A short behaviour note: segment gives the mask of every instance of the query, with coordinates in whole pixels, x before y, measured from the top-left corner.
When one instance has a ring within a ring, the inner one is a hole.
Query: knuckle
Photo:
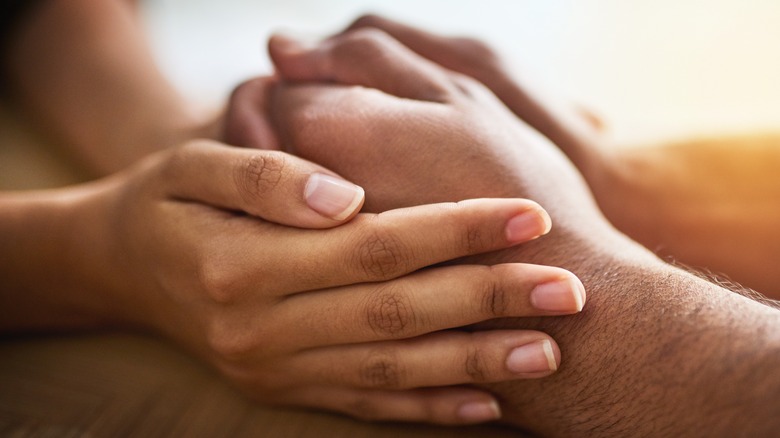
[[[263,152],[254,154],[241,162],[237,167],[234,175],[236,186],[242,198],[251,204],[265,199],[279,186],[282,181],[287,165],[286,159],[281,154],[270,152]]]
[[[191,141],[181,146],[173,149],[161,155],[161,157],[164,157],[159,166],[159,171],[161,176],[164,181],[174,181],[178,180],[183,170],[189,165],[190,157],[198,148],[202,147],[202,143],[197,141]]]
[[[488,380],[488,375],[486,363],[483,352],[479,349],[475,347],[471,347],[468,351],[465,358],[464,367],[465,372],[473,382],[484,382]]]
[[[479,224],[469,223],[465,225],[463,236],[463,248],[467,254],[474,254],[483,252],[486,247],[486,237],[482,228]]]
[[[501,317],[508,316],[509,302],[509,297],[507,292],[497,280],[491,276],[490,278],[483,282],[480,301],[483,314],[493,317]],[[492,272],[494,270],[490,268]]]
[[[353,29],[367,27],[375,27],[379,26],[384,22],[380,16],[373,14],[364,14],[356,19],[349,27],[349,29]]]
[[[368,358],[363,365],[360,374],[360,379],[363,385],[370,388],[379,389],[398,389],[402,388],[402,376],[403,372],[400,368],[397,358],[390,354],[386,353],[375,353]]]
[[[238,284],[240,279],[235,276],[230,269],[226,269],[222,264],[206,256],[203,262],[199,263],[196,269],[196,274],[200,285],[205,292],[207,298],[216,303],[221,304],[230,304],[235,302],[238,298]]]
[[[467,75],[459,73],[452,73],[451,75],[452,81],[456,88],[463,94],[470,97],[476,97],[488,95],[491,93],[483,83]]]
[[[388,49],[391,44],[392,38],[385,32],[375,28],[368,27],[361,28],[349,33],[335,49],[336,55],[347,58],[355,58],[367,60],[375,60],[387,56]]]
[[[369,234],[359,242],[357,248],[354,253],[357,259],[355,263],[362,274],[371,279],[387,279],[399,276],[407,272],[409,264],[408,259],[404,256],[409,254],[409,250],[401,241],[398,237],[389,232],[375,230]]]
[[[411,331],[412,331],[415,324],[415,315],[409,302],[408,294],[400,290],[398,286],[383,286],[375,293],[368,298],[365,310],[365,315],[368,325],[375,334],[383,338],[394,338],[401,337]]]

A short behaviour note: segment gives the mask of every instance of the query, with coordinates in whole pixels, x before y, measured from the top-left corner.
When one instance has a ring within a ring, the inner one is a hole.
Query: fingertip
[[[300,39],[288,34],[280,32],[276,32],[269,38],[268,45],[269,51],[272,55],[293,56],[299,55],[311,48],[311,45],[306,43]]]
[[[577,302],[577,312],[581,312],[587,300],[587,294],[584,285],[578,277],[574,276],[574,281],[578,294],[579,298]]]
[[[537,210],[537,212],[540,216],[543,222],[543,227],[541,235],[547,235],[551,230],[552,226],[552,222],[551,218],[548,213],[544,208],[540,207]]]
[[[308,206],[321,215],[338,222],[343,222],[355,216],[360,210],[365,200],[365,192],[362,187],[333,176],[321,173],[314,173],[309,178],[304,189],[304,197]]]
[[[519,243],[534,239],[546,234],[551,230],[552,222],[548,213],[536,203],[536,206],[525,210],[514,216],[507,221],[505,231],[505,235],[508,241],[513,244]]]
[[[497,420],[501,418],[502,413],[498,402],[492,398],[485,400],[474,400],[463,403],[457,408],[456,417],[465,424],[474,424]]]
[[[506,366],[509,371],[515,374],[521,374],[527,377],[540,377],[545,376],[557,370],[560,364],[560,352],[556,344],[551,339],[542,339],[530,343],[518,346],[511,350],[506,359]]]
[[[585,299],[585,290],[581,281],[572,273],[565,271],[565,275],[556,277],[536,285],[530,294],[530,302],[534,308],[547,312],[567,314],[577,313],[581,311],[584,305]]]

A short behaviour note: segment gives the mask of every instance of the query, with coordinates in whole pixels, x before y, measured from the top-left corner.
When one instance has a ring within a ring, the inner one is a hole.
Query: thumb
[[[330,228],[348,221],[358,213],[364,201],[365,194],[362,188],[343,179],[334,173],[316,164],[283,152],[233,148],[210,141],[200,140],[189,144],[173,152],[161,169],[162,186],[170,197],[198,202],[225,209],[241,211],[271,222],[304,228]]]

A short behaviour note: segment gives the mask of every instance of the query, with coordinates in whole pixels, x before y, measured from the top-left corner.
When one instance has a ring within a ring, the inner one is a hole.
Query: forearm
[[[106,274],[100,272],[102,260],[95,255],[97,224],[85,222],[84,211],[92,208],[89,204],[97,188],[93,185],[48,191],[9,193],[0,195],[0,314],[0,331],[6,332],[88,328],[118,323],[122,306],[99,279]]]
[[[116,0],[96,2],[89,0],[47,0],[38,5],[14,35],[5,63],[11,93],[28,114],[69,148],[97,174],[106,174],[123,168],[146,154],[178,143],[184,139],[196,136],[214,136],[213,115],[201,109],[196,109],[179,94],[157,68],[144,38],[140,24],[130,2]]]
[[[501,260],[559,264],[579,275],[588,291],[588,304],[580,315],[552,319],[500,321],[491,326],[542,329],[558,340],[564,359],[557,375],[537,382],[517,382],[491,386],[502,397],[506,420],[548,436],[732,436],[737,435],[764,436],[779,427],[776,410],[780,379],[775,370],[780,360],[780,338],[777,331],[780,313],[667,265],[629,242],[608,252],[594,244],[572,239],[562,233],[500,256]]]
[[[725,274],[733,280],[776,298],[780,297],[780,276],[773,264],[780,254],[780,233],[776,230],[780,219],[780,180],[776,176],[780,161],[780,139],[770,136],[698,141],[660,147],[618,149],[606,156],[600,171],[586,176],[605,215],[622,231],[651,249],[686,264]]]

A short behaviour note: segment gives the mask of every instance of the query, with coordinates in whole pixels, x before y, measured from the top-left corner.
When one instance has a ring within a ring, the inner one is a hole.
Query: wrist
[[[73,254],[79,254],[74,258],[72,268],[73,276],[78,285],[90,299],[92,317],[103,326],[151,329],[156,314],[146,300],[148,292],[133,275],[148,275],[138,270],[124,258],[126,250],[122,243],[121,223],[127,219],[129,205],[124,193],[135,190],[134,185],[126,179],[131,173],[124,172],[96,181],[82,188],[82,195],[69,211],[66,234],[71,237],[67,244]]]
[[[525,81],[505,69],[494,76],[490,86],[507,107],[520,119],[541,133],[564,152],[590,183],[590,177],[597,175],[605,151],[610,149],[600,127],[594,126],[593,121],[581,113],[571,102],[563,100],[537,87],[532,88],[521,86]]]
[[[2,276],[4,280],[1,293],[4,303],[3,329],[15,331],[88,328],[106,325],[109,320],[106,313],[112,301],[101,295],[100,286],[90,281],[94,276],[89,275],[93,251],[91,234],[96,230],[83,226],[80,221],[86,202],[95,186],[91,184],[64,189],[4,195],[1,202],[0,233],[4,238]]]
[[[541,247],[534,255],[521,248],[504,256],[506,261],[530,261],[540,263],[556,260],[582,278],[588,294],[587,304],[580,314],[564,317],[506,320],[493,323],[490,327],[544,330],[556,339],[563,355],[562,366],[555,375],[538,382],[523,382],[491,388],[510,402],[501,408],[512,422],[545,435],[577,435],[606,436],[632,434],[678,435],[698,430],[706,436],[740,416],[764,427],[772,415],[759,398],[744,401],[744,407],[733,408],[732,398],[748,380],[757,386],[766,385],[776,389],[780,383],[753,371],[776,363],[780,349],[780,341],[770,328],[777,323],[779,313],[664,263],[642,248],[597,246],[572,240],[566,248],[553,241],[548,255]]]

